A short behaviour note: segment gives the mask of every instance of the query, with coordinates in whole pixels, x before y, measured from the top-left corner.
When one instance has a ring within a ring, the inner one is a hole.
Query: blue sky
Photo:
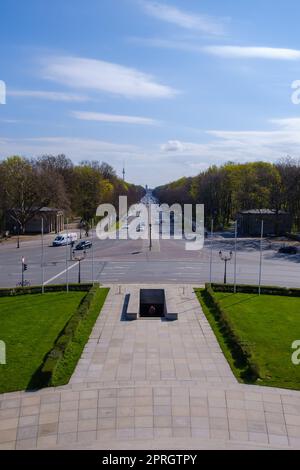
[[[79,0],[0,0],[0,79],[6,83],[7,91],[6,105],[0,105],[0,158],[15,154],[29,156],[64,153],[76,163],[84,159],[107,161],[121,174],[124,160],[128,181],[155,186],[185,176],[193,175],[212,164],[221,164],[227,161],[275,161],[287,155],[300,157],[300,106],[292,102],[292,83],[300,79],[300,3],[295,0],[243,0],[88,0],[84,2]]]

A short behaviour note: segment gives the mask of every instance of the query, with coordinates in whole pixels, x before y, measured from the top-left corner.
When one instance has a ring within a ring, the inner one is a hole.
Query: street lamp
[[[228,254],[230,255],[223,254],[222,250],[221,252],[220,250],[219,255],[221,260],[224,261],[225,265],[224,278],[224,283],[226,286],[227,282],[227,263],[232,260],[233,255],[232,251]]]
[[[152,223],[151,214],[151,205],[148,201],[148,208],[149,224],[149,249],[151,252],[152,248],[152,225],[151,221]]]
[[[78,261],[78,284],[81,284],[81,260],[82,262],[85,258],[86,253],[84,250],[84,254],[81,256],[77,256],[73,258],[77,261]]]
[[[20,247],[20,226],[18,222],[18,226],[19,227],[14,226],[14,230],[15,234],[17,231],[17,249],[21,248]],[[18,231],[17,230],[18,227]]]

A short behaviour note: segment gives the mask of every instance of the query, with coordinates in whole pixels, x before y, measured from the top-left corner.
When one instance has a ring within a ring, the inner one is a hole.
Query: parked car
[[[77,241],[78,237],[77,233],[68,233],[57,235],[53,242],[53,246],[55,247],[68,245],[72,244],[72,245]]]
[[[279,251],[280,254],[285,254],[294,255],[298,253],[297,247],[293,246],[284,246],[280,248]]]
[[[92,242],[87,240],[85,240],[80,242],[76,245],[75,250],[83,250],[90,249],[92,246]]]

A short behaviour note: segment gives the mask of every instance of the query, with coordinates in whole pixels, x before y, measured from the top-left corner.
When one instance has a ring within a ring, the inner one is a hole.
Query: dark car
[[[90,249],[92,246],[92,242],[87,240],[79,242],[76,246],[75,249],[76,250],[83,250]]]
[[[293,246],[285,246],[287,247],[282,247],[279,249],[279,253],[281,254],[285,254],[294,255],[298,253],[297,247]]]

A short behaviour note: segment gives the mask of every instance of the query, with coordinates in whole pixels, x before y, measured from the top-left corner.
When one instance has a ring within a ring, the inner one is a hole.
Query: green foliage
[[[273,286],[261,286],[261,294],[266,295],[280,296],[291,297],[300,297],[300,289],[296,288],[288,288]],[[259,290],[259,286],[251,285],[237,285],[236,290],[237,288],[237,293],[257,294]],[[226,284],[227,285],[221,284],[212,284],[211,286],[214,292],[234,293],[234,285]]]
[[[238,294],[232,294],[232,286],[227,286],[227,291],[217,284],[212,286],[207,285],[205,291],[196,292],[210,323],[215,332],[221,347],[236,377],[241,381],[276,387],[295,389],[300,389],[300,368],[292,363],[291,357],[293,351],[291,347],[293,342],[300,337],[300,320],[299,311],[300,305],[299,290],[291,290],[268,287],[262,289],[263,295],[259,296],[249,290],[250,286],[238,286]]]
[[[0,311],[1,339],[6,343],[7,351],[7,364],[0,367],[0,392],[9,392],[17,390],[23,390],[29,387],[34,375],[41,365],[45,356],[52,349],[55,342],[85,296],[86,292],[55,292],[43,294],[10,296],[0,298]]]
[[[41,294],[42,290],[42,286],[32,286],[28,287],[21,288],[23,287],[13,288],[0,288],[0,297],[12,297],[26,295]],[[87,284],[81,283],[83,284],[69,284],[68,288],[70,292],[88,292],[91,288],[93,284],[85,283]],[[56,292],[66,292],[67,286],[63,284],[60,285],[50,285],[44,286],[45,293]]]
[[[46,155],[36,159],[28,159],[17,156],[7,158],[0,162],[0,230],[4,231],[5,227],[12,232],[15,226],[21,233],[25,232],[26,225],[39,211],[43,206],[50,206],[62,209],[70,216],[79,216],[84,222],[89,222],[96,217],[96,211],[98,206],[103,203],[112,203],[117,209],[119,195],[127,196],[130,205],[139,201],[144,194],[144,189],[140,186],[127,183],[120,179],[110,165],[103,163],[85,161],[76,166],[63,155],[53,156]]]
[[[156,188],[155,193],[161,202],[172,204],[177,202],[182,203],[196,203],[205,205],[206,226],[213,216],[216,228],[228,226],[231,220],[235,219],[236,213],[241,210],[258,209],[288,210],[294,218],[294,223],[300,225],[300,163],[289,159],[276,164],[261,162],[254,162],[241,164],[229,162],[220,167],[212,166],[193,178],[184,178],[160,187]]]

